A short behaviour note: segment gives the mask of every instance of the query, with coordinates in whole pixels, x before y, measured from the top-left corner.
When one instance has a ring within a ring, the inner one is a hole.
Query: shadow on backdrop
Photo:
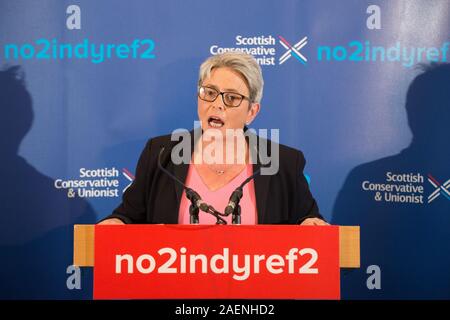
[[[92,297],[92,270],[84,268],[81,273],[81,289],[68,290],[65,282],[69,276],[65,269],[72,264],[73,246],[73,223],[94,223],[95,215],[89,204],[81,199],[69,199],[64,191],[55,189],[53,179],[39,172],[18,153],[19,145],[33,124],[32,98],[26,88],[20,67],[16,66],[0,72],[0,103],[2,114],[0,137],[0,147],[2,151],[0,171],[2,183],[0,187],[1,200],[0,211],[0,299],[80,299]]]
[[[343,225],[361,225],[361,269],[342,273],[342,298],[351,299],[450,299],[450,164],[449,132],[450,118],[450,64],[433,64],[428,66],[423,66],[424,72],[416,77],[410,85],[407,93],[406,108],[408,123],[413,135],[412,143],[398,154],[360,165],[351,171],[338,195],[334,209],[333,223]],[[378,265],[381,271],[381,289],[368,289],[366,282],[370,275],[365,272],[369,265]],[[363,190],[369,188],[380,188],[380,184],[401,185],[409,185],[410,190]],[[398,181],[388,181],[387,173],[395,174]],[[420,186],[424,187],[421,193]]]
[[[164,135],[169,134],[176,129],[182,128],[189,130],[193,129],[194,121],[198,120],[197,109],[197,87],[199,67],[202,61],[199,59],[192,58],[181,60],[167,65],[160,70],[157,75],[158,83],[156,90],[156,94],[149,106],[143,106],[143,108],[153,108],[153,118],[149,119],[148,130],[143,128],[142,132],[146,132],[149,134],[140,139],[117,144],[105,150],[102,154],[102,161],[109,167],[117,166],[117,163],[134,174],[139,157],[149,139],[159,135]],[[100,219],[112,213],[112,211],[100,213]],[[121,198],[119,198],[114,208],[120,204]]]
[[[164,67],[158,72],[158,82],[155,99],[153,103],[157,110],[156,118],[151,120],[157,122],[155,126],[158,134],[162,135],[169,134],[176,129],[181,128],[192,130],[195,120],[198,120],[197,105],[197,92],[199,69],[202,62],[199,58],[190,58],[189,59],[179,60]]]

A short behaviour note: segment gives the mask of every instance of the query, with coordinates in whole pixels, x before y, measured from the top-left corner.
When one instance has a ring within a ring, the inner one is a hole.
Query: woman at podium
[[[260,103],[263,92],[263,80],[261,68],[252,56],[244,53],[226,53],[209,57],[200,67],[198,86],[197,110],[200,125],[192,131],[176,131],[171,134],[150,139],[142,152],[137,165],[135,179],[128,189],[124,192],[122,202],[109,216],[102,220],[100,224],[148,223],[155,224],[248,224],[282,224],[327,225],[321,215],[304,176],[305,159],[302,152],[262,137],[248,127],[260,112]]]

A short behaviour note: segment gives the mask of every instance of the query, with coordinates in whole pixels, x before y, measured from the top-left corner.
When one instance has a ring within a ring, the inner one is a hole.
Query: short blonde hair
[[[254,57],[249,54],[238,52],[227,52],[225,53],[212,56],[205,60],[200,67],[199,76],[199,85],[201,85],[205,79],[209,77],[211,72],[214,68],[227,67],[241,74],[245,79],[250,92],[249,97],[250,101],[254,103],[260,103],[262,96],[264,83],[261,68]]]

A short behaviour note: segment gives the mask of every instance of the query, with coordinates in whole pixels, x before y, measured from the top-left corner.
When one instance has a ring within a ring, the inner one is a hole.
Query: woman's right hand
[[[121,225],[126,224],[123,221],[117,218],[112,218],[108,219],[102,221],[97,225]]]

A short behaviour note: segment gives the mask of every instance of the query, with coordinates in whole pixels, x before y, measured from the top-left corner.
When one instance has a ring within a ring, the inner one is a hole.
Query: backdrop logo
[[[121,191],[124,192],[129,188],[133,181],[134,181],[135,177],[132,173],[125,168],[123,168],[122,173],[124,177],[128,180],[128,185]]]
[[[234,46],[228,47],[223,47],[216,44],[211,45],[209,50],[212,55],[221,54],[227,52],[242,52],[253,55],[258,63],[263,66],[277,66],[276,58],[278,55],[278,64],[282,64],[292,57],[293,57],[305,65],[308,59],[299,51],[307,44],[307,36],[304,37],[298,42],[293,45],[282,36],[278,36],[280,46],[282,46],[281,51],[279,45],[277,48],[276,37],[271,35],[248,36],[236,35]]]
[[[279,59],[279,63],[280,65],[287,61],[289,58],[293,57],[295,58],[303,64],[305,65],[307,61],[306,57],[301,53],[300,54],[300,50],[307,44],[307,38],[306,36],[294,45],[292,46],[286,39],[281,36],[278,36],[280,40],[279,39],[279,43],[286,49],[286,51]]]
[[[361,185],[363,191],[371,193],[375,202],[392,202],[401,203],[424,204],[425,188],[426,187],[424,174],[416,173],[399,173],[387,172],[385,175],[385,181],[382,182],[365,180]],[[433,191],[429,194],[427,204],[438,198],[441,195],[449,200],[450,200],[450,178],[445,183],[441,183],[434,177],[430,173],[426,176],[428,181],[433,187]]]
[[[102,168],[94,169],[80,168],[79,171],[78,177],[73,179],[56,179],[53,186],[57,189],[62,189],[67,191],[67,198],[73,198],[77,197],[82,198],[104,198],[119,197],[120,184],[119,179],[120,175],[118,170],[114,167],[110,168]],[[127,171],[126,171],[130,178],[131,179],[135,178]]]
[[[436,189],[428,196],[428,203],[430,203],[441,195],[449,200],[450,200],[450,191],[449,193],[450,185],[450,179],[449,179],[443,184],[442,184],[430,174],[428,174],[428,179],[429,183]]]
[[[419,173],[399,173],[387,172],[385,175],[385,180],[382,182],[378,182],[366,180],[362,182],[362,190],[371,193],[372,198],[377,202],[400,203],[423,204],[424,192],[424,176]]]

